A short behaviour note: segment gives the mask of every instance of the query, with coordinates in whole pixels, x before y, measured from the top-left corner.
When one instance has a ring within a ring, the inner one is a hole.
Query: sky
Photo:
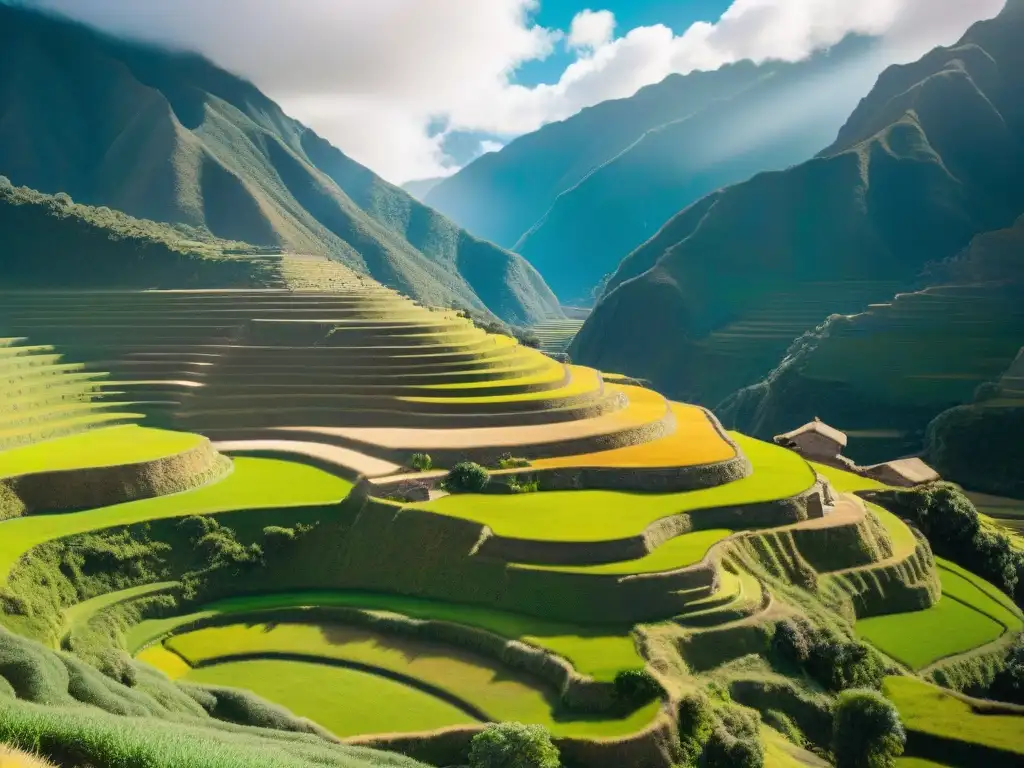
[[[55,10],[111,32],[201,52],[225,68],[249,78],[285,109],[348,154],[394,183],[449,174],[485,151],[494,151],[513,138],[606,99],[624,97],[671,74],[716,68],[741,59],[797,61],[854,33],[882,37],[892,61],[911,61],[936,45],[953,44],[973,21],[996,15],[1005,0],[185,0],[21,0],[27,5]]]

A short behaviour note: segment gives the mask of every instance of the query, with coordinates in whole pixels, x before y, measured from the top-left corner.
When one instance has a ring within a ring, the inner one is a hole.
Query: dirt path
[[[395,473],[402,469],[399,465],[366,455],[350,449],[314,442],[264,439],[266,440],[241,440],[217,442],[213,443],[214,448],[222,453],[243,452],[260,452],[294,454],[311,458],[369,477],[378,477]]]

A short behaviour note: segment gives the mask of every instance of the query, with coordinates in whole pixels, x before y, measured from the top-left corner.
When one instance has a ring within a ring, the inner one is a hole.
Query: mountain
[[[769,438],[817,416],[851,434],[847,453],[864,464],[920,451],[928,441],[941,470],[959,482],[982,473],[962,470],[960,455],[979,457],[987,475],[1020,475],[995,456],[1014,456],[1009,444],[1017,442],[1016,434],[1009,430],[1007,439],[985,438],[983,447],[965,435],[951,437],[958,428],[978,429],[981,421],[1006,422],[1013,410],[1024,406],[1024,391],[1011,372],[1024,340],[1024,215],[1011,228],[977,236],[966,250],[941,265],[932,266],[924,277],[929,287],[904,293],[852,316],[835,316],[796,342],[782,363],[762,381],[737,393],[720,406],[719,415],[727,422]],[[958,411],[943,418],[938,428],[928,428],[931,421],[950,408]],[[974,486],[992,487],[995,483],[973,482]]]
[[[581,181],[559,194],[548,211],[512,248],[539,269],[563,303],[593,300],[594,287],[616,269],[622,258],[652,236],[674,213],[720,187],[745,179],[762,170],[783,168],[808,159],[833,140],[837,131],[882,67],[874,41],[852,37],[831,50],[798,63],[767,62],[757,68],[757,76],[742,89],[695,106],[693,113],[645,132],[636,142],[588,173]]]
[[[81,203],[115,208],[139,218],[191,225],[218,237],[299,252],[327,255],[430,304],[458,304],[481,312],[488,308],[506,320],[528,322],[560,314],[556,299],[535,270],[518,256],[476,238],[352,160],[308,128],[288,116],[255,86],[194,55],[113,39],[77,24],[0,3],[0,172],[16,183],[47,193],[65,192]]]
[[[434,177],[409,181],[401,185],[401,188],[416,199],[422,202],[425,198],[427,194],[443,181],[445,177]]]
[[[43,287],[94,287],[175,288],[229,285],[237,287],[264,287],[275,283],[271,260],[233,253],[253,250],[248,244],[216,240],[206,233],[181,225],[175,226],[132,218],[122,212],[76,204],[64,193],[52,197],[24,187],[13,187],[6,178],[0,175],[0,288]]]
[[[569,350],[574,361],[649,379],[675,396],[715,406],[733,392],[765,377],[785,357],[793,341],[834,314],[855,314],[902,291],[926,287],[920,278],[925,265],[959,254],[977,234],[1008,227],[1024,209],[1024,53],[1018,41],[1024,36],[1024,0],[1012,0],[998,18],[975,24],[955,47],[937,49],[915,63],[886,70],[840,131],[836,142],[814,159],[784,171],[764,173],[703,198],[672,218],[661,231],[623,261]]]
[[[542,218],[560,194],[582,181],[588,174],[638,141],[647,131],[694,114],[717,100],[727,99],[750,87],[762,77],[762,71],[748,60],[713,71],[670,76],[660,83],[642,88],[632,97],[602,102],[560,122],[552,123],[512,141],[499,151],[484,154],[452,176],[442,181],[426,195],[425,202],[448,216],[474,234],[510,248]]]

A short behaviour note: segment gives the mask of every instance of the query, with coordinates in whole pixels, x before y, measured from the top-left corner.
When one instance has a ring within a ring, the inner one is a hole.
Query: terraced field
[[[546,353],[566,353],[572,339],[582,326],[584,321],[580,319],[565,319],[546,322],[532,326],[530,330],[540,341],[539,349]]]
[[[0,625],[105,669],[107,694],[135,701],[157,687],[164,702],[184,694],[178,684],[240,687],[254,692],[352,743],[402,752],[441,765],[466,764],[469,737],[491,719],[540,723],[554,735],[568,765],[668,767],[677,762],[671,742],[679,695],[719,680],[740,658],[767,654],[766,641],[776,622],[816,600],[834,625],[856,632],[914,671],[1004,641],[1024,626],[1015,606],[982,580],[933,558],[905,523],[850,494],[874,487],[850,474],[810,464],[786,449],[723,430],[713,415],[612,375],[560,362],[505,337],[488,335],[451,310],[430,310],[322,260],[281,260],[282,287],[263,290],[0,294],[0,436]],[[445,470],[463,459],[491,465],[490,482],[482,493],[452,493]],[[814,757],[765,730],[769,766],[818,765]],[[767,309],[743,334],[780,341],[790,327]],[[266,705],[243,704],[229,715],[204,698],[203,718],[256,717]],[[651,677],[649,692],[636,699],[618,684],[645,669]],[[416,453],[429,453],[437,470],[416,472],[409,466]],[[197,698],[167,716],[194,719]],[[274,709],[275,728],[292,716]],[[124,680],[145,680],[129,693]]]

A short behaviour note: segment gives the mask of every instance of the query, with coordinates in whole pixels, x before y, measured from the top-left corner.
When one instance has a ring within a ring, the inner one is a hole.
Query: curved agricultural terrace
[[[0,479],[0,620],[7,629],[94,665],[118,685],[141,674],[180,693],[183,684],[246,689],[348,742],[396,751],[439,765],[465,764],[469,740],[489,720],[541,723],[553,734],[567,761],[593,766],[672,766],[672,737],[678,697],[713,680],[746,690],[764,681],[764,667],[733,664],[752,653],[766,658],[774,625],[799,611],[863,637],[884,653],[894,669],[928,675],[959,658],[1006,642],[1021,626],[1020,612],[988,584],[932,557],[929,549],[897,517],[854,496],[860,478],[809,464],[793,452],[724,430],[711,413],[589,369],[559,363],[506,337],[488,335],[451,310],[431,310],[324,262],[297,260],[287,268],[299,283],[304,270],[329,273],[332,290],[153,291],[86,293],[7,293],[0,297]],[[491,481],[481,493],[453,493],[443,483],[447,469],[466,458],[491,467]],[[777,735],[769,737],[768,765],[790,765],[799,747],[780,748]],[[637,695],[616,682],[645,669],[655,688]],[[434,469],[412,471],[412,456],[429,452]]]

